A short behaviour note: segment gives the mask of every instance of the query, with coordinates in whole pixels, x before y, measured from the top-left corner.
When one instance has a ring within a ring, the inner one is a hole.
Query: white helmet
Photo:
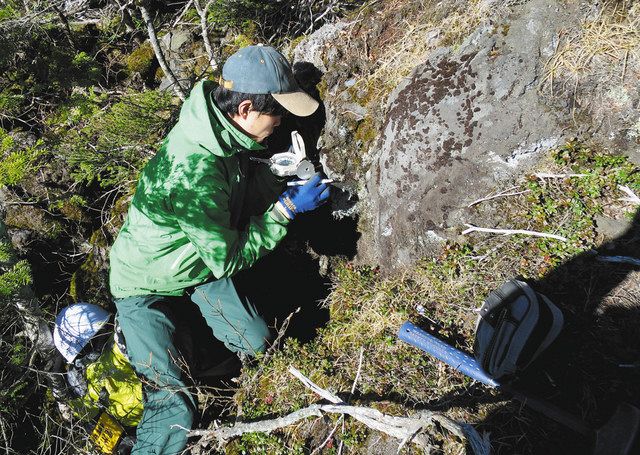
[[[53,335],[55,345],[59,351],[68,362],[71,363],[96,333],[107,323],[110,318],[110,313],[99,306],[82,302],[80,302],[64,308],[57,314]]]

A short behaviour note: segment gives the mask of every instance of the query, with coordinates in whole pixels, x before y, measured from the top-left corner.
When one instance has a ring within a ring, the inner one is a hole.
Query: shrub
[[[77,182],[88,182],[97,181],[104,187],[118,185],[134,180],[137,173],[147,159],[152,154],[165,131],[172,107],[170,94],[159,91],[146,92],[126,95],[107,109],[99,111],[76,129],[71,130],[63,137],[58,149],[59,154],[68,162],[72,169],[72,175]]]
[[[275,2],[267,2],[256,0],[215,0],[210,7],[208,18],[208,22],[224,27],[230,27],[249,36],[255,36],[260,41],[271,41],[276,37],[281,38],[301,35],[310,29],[314,29],[339,16],[345,11],[359,6],[364,2],[360,0],[334,0],[308,1],[302,2],[290,0],[286,0]],[[248,32],[253,28],[260,28],[254,32]],[[316,19],[322,16],[322,20]]]

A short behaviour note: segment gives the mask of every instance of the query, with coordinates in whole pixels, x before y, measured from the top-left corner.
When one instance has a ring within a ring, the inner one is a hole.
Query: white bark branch
[[[472,232],[478,232],[493,233],[507,235],[513,235],[517,234],[540,237],[551,238],[563,241],[567,241],[568,239],[564,237],[557,235],[534,231],[517,229],[500,229],[484,228],[465,223],[465,225],[469,228],[462,232],[462,236]]]
[[[164,73],[168,77],[177,96],[183,101],[186,99],[186,93],[178,81],[175,75],[167,63],[158,41],[155,29],[149,12],[142,4],[139,8],[146,25],[150,41],[156,57]]]
[[[189,431],[189,436],[198,436],[202,438],[199,444],[204,446],[215,440],[220,446],[230,439],[251,432],[264,432],[269,433],[281,428],[291,425],[303,419],[313,416],[321,417],[323,413],[329,413],[349,415],[371,428],[391,436],[405,443],[412,442],[422,449],[428,451],[432,448],[428,434],[423,433],[428,428],[443,428],[459,438],[468,442],[476,455],[488,455],[490,451],[490,445],[486,436],[482,438],[472,426],[465,424],[460,424],[442,415],[426,410],[422,410],[410,417],[402,417],[387,415],[373,408],[360,406],[352,406],[345,403],[337,396],[318,386],[292,366],[288,370],[307,387],[322,397],[334,403],[332,404],[314,404],[285,416],[273,419],[254,422],[238,423],[213,429]]]
[[[215,59],[208,32],[207,17],[208,11],[212,3],[211,0],[207,2],[204,8],[200,5],[200,0],[194,0],[194,5],[200,17],[201,32],[203,41],[209,60],[210,67],[215,71],[219,67]]]
[[[565,173],[561,174],[545,173],[537,173],[533,175],[539,179],[559,179],[575,177],[579,178],[583,177],[587,177],[591,175],[589,174],[585,174]]]
[[[618,185],[619,190],[625,193],[629,197],[625,198],[619,198],[620,202],[621,201],[629,202],[636,205],[640,205],[640,197],[637,196],[629,187],[621,185]]]

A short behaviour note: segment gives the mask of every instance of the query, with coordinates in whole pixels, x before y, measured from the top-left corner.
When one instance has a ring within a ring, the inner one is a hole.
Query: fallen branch
[[[205,446],[210,442],[215,441],[220,446],[232,438],[240,436],[246,433],[257,432],[269,433],[312,416],[320,417],[325,413],[348,415],[368,426],[368,427],[399,439],[403,443],[412,442],[427,452],[434,448],[430,443],[430,437],[423,431],[428,428],[443,428],[459,438],[468,442],[474,454],[481,455],[488,455],[490,451],[490,445],[486,437],[482,438],[471,425],[458,423],[440,414],[426,410],[419,411],[412,417],[402,417],[387,415],[371,407],[353,406],[344,403],[339,397],[320,387],[293,367],[288,370],[306,386],[322,397],[334,404],[315,404],[278,418],[254,422],[242,422],[213,429],[190,431],[188,435],[202,437],[198,445]]]
[[[480,203],[502,197],[506,197],[518,195],[527,193],[532,190],[527,190],[516,192],[509,192],[517,187],[513,187],[508,189],[494,195],[481,198],[469,204],[468,207],[469,208]]]
[[[469,228],[462,232],[462,236],[472,232],[478,232],[493,233],[507,235],[512,235],[517,234],[540,237],[551,238],[563,241],[567,241],[568,239],[564,237],[558,235],[545,233],[541,232],[517,229],[500,229],[484,228],[465,223],[465,225]]]
[[[622,201],[629,202],[636,205],[640,205],[640,197],[637,196],[629,187],[621,185],[618,185],[619,190],[625,193],[629,197],[625,198],[619,198],[618,200]]]
[[[533,175],[539,179],[557,179],[577,177],[578,178],[584,177],[588,177],[591,175],[589,174],[584,174],[566,173],[562,174],[542,173],[537,173]]]

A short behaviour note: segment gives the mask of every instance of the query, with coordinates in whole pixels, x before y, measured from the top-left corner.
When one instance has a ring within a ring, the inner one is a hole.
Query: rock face
[[[571,137],[624,154],[638,162],[640,154],[640,50],[633,38],[621,36],[620,31],[640,22],[639,4],[625,11],[627,22],[606,28],[621,18],[601,4],[539,0],[481,0],[474,7],[485,9],[479,26],[470,27],[462,44],[442,48],[447,31],[446,19],[456,14],[468,17],[470,5],[451,0],[430,3],[406,1],[398,5],[381,2],[354,20],[325,26],[297,46],[293,59],[310,61],[325,73],[321,87],[326,109],[326,128],[320,139],[320,157],[327,173],[359,196],[359,226],[362,236],[358,244],[358,258],[391,269],[404,266],[430,253],[443,239],[456,237],[465,222],[493,228],[491,215],[486,210],[482,215],[467,205],[526,173],[550,149]],[[403,52],[414,57],[412,74],[392,90],[385,103],[372,102],[372,92],[389,81],[371,76]],[[413,27],[422,35],[423,53],[412,53],[405,29]],[[601,42],[608,29],[623,41],[608,48]]]
[[[485,25],[471,35],[459,49],[442,49],[416,68],[412,76],[391,95],[382,134],[377,144],[379,153],[370,170],[367,185],[370,203],[368,211],[371,222],[369,238],[361,243],[360,254],[377,261],[388,267],[406,264],[425,254],[433,243],[465,222],[477,222],[467,208],[468,204],[490,192],[499,181],[520,173],[534,162],[539,153],[557,144],[563,135],[560,118],[543,104],[536,90],[545,61],[553,54],[556,34],[570,19],[566,10],[561,11],[555,3],[538,0],[527,4],[518,16],[502,24]]]

